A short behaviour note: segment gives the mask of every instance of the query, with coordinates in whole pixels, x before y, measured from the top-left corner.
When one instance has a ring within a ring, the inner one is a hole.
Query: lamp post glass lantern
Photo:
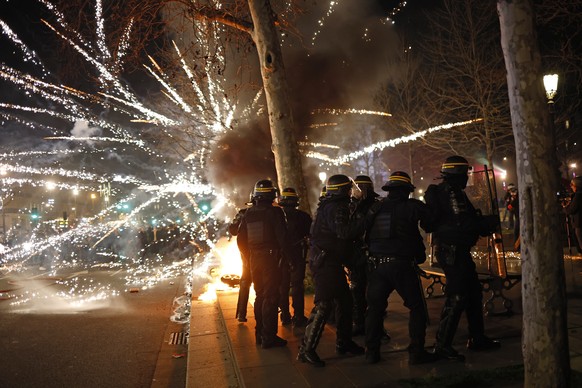
[[[556,164],[557,172],[558,176],[561,176],[560,167],[561,164],[558,149],[558,145],[556,137],[555,117],[554,98],[556,97],[558,84],[558,74],[548,74],[543,76],[543,81],[545,90],[549,109],[552,140],[552,147],[555,152]]]
[[[543,79],[544,87],[546,92],[546,96],[549,104],[553,104],[554,103],[554,99],[557,93],[558,79],[559,79],[558,74],[548,74],[543,77]]]

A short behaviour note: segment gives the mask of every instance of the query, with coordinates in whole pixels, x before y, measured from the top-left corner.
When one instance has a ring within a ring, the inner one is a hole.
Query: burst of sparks
[[[22,59],[26,62],[30,62],[37,66],[41,68],[43,74],[46,75],[47,71],[44,66],[42,62],[34,50],[29,49],[24,43],[12,30],[4,21],[0,20],[0,28],[1,32],[7,36],[9,40],[13,42],[20,50],[23,55]]]
[[[356,109],[352,108],[348,109],[339,109],[327,108],[325,109],[318,109],[313,111],[312,114],[320,114],[343,115],[348,114],[371,115],[375,115],[380,116],[391,117],[392,114],[385,112],[375,111],[363,109]]]
[[[312,158],[319,159],[333,165],[343,165],[350,161],[376,151],[380,151],[388,147],[393,147],[416,140],[427,135],[441,130],[448,129],[459,126],[463,126],[482,121],[482,117],[477,119],[469,120],[460,122],[450,123],[435,126],[419,132],[386,141],[375,143],[364,148],[364,149],[352,152],[348,154],[333,158],[323,154],[314,152],[308,152],[306,156]]]
[[[400,1],[398,5],[391,10],[385,20],[391,24],[395,24],[394,18],[397,14],[401,12],[406,6],[408,1],[404,0]]]
[[[325,15],[320,18],[317,22],[317,29],[314,33],[312,39],[312,45],[315,45],[316,40],[318,36],[321,32],[321,29],[324,28],[325,23],[326,19],[330,17],[333,13],[336,7],[339,3],[339,0],[332,0],[330,2]]]
[[[118,142],[128,144],[133,144],[139,147],[143,147],[147,144],[144,141],[136,139],[118,138],[98,136],[94,137],[65,136],[50,136],[43,138],[46,140],[58,140],[81,141],[91,141],[114,142]]]
[[[215,78],[209,64],[203,69],[204,77],[197,76],[175,42],[174,47],[190,86],[193,104],[187,101],[153,57],[145,68],[159,83],[161,90],[181,112],[170,109],[163,111],[149,106],[120,78],[134,23],[132,19],[125,28],[117,47],[110,49],[106,42],[106,21],[104,17],[102,0],[95,0],[95,41],[87,40],[67,23],[63,14],[48,0],[37,0],[52,13],[54,22],[43,20],[44,24],[79,54],[95,71],[100,82],[100,93],[92,94],[49,80],[55,79],[44,67],[37,54],[26,45],[4,21],[0,21],[0,30],[21,52],[24,60],[32,63],[42,70],[41,79],[0,63],[0,79],[10,82],[30,97],[40,98],[49,103],[40,107],[24,104],[0,103],[0,118],[35,129],[51,130],[56,136],[47,136],[43,140],[58,140],[92,145],[88,148],[41,151],[37,150],[0,153],[0,181],[3,187],[50,187],[55,190],[99,192],[99,209],[93,216],[80,218],[76,227],[60,230],[58,234],[46,236],[47,230],[55,231],[55,221],[39,217],[30,235],[16,244],[1,246],[0,269],[5,273],[27,272],[30,267],[39,267],[39,261],[50,259],[50,271],[54,274],[68,268],[87,268],[95,258],[109,261],[106,268],[127,271],[127,289],[146,289],[164,279],[191,271],[191,259],[181,260],[171,265],[164,264],[161,253],[140,258],[151,244],[139,250],[128,249],[129,255],[113,251],[108,245],[126,231],[136,231],[143,223],[144,213],[165,206],[172,214],[149,219],[148,223],[158,231],[180,223],[187,236],[179,239],[181,248],[168,253],[196,258],[209,255],[203,246],[211,247],[213,256],[218,255],[214,245],[217,212],[225,206],[233,206],[231,201],[200,181],[200,173],[195,164],[179,165],[183,172],[170,171],[168,159],[155,149],[155,142],[148,142],[132,129],[116,123],[105,115],[95,113],[94,106],[128,117],[128,121],[157,127],[170,137],[175,138],[173,131],[194,127],[215,135],[232,128],[237,108],[224,91],[224,77]],[[147,182],[139,178],[120,174],[97,174],[85,170],[73,171],[56,167],[34,167],[17,162],[33,157],[77,155],[112,151],[94,149],[95,143],[120,143],[130,151],[136,148],[155,158],[150,163],[160,172]],[[81,286],[79,272],[71,281],[60,279],[54,281],[68,290],[50,296],[61,299],[74,308],[119,295],[120,290],[112,290],[109,285],[95,286]],[[95,131],[93,136],[63,136],[67,131],[21,117],[16,113],[26,113],[58,119],[76,125],[80,123]],[[22,306],[48,296],[34,290],[14,294],[7,296],[15,306]],[[212,136],[205,136],[196,154],[202,159]],[[252,104],[244,109],[242,117],[250,115],[262,95],[259,90]],[[208,211],[199,208],[197,201],[201,198],[212,200],[212,209]],[[213,53],[224,64],[223,48],[217,47]],[[132,208],[119,215],[122,204],[132,203]],[[121,188],[133,190],[131,195],[120,198]],[[2,201],[12,197],[14,193],[2,191]],[[99,136],[102,130],[110,131],[114,136]],[[170,244],[167,236],[154,242]],[[202,42],[202,50],[210,42]],[[28,209],[21,214],[28,218]]]
[[[321,143],[307,142],[297,142],[302,146],[309,146],[319,148],[339,149],[340,149],[340,147],[335,145]]]
[[[332,123],[320,123],[312,124],[311,123],[310,128],[318,128],[332,126],[336,126],[339,124],[335,122],[330,122]]]

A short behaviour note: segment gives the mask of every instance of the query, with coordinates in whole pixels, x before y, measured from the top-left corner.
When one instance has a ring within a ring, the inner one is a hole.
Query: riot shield
[[[485,244],[478,244],[477,248],[481,248],[484,252],[477,251],[477,256],[481,253],[485,255],[487,270],[490,275],[505,278],[507,275],[507,271],[505,253],[503,242],[498,199],[494,172],[485,165],[482,170],[473,171],[470,177],[469,183],[465,191],[470,200],[476,209],[479,209],[482,215],[490,220],[492,225],[492,232],[486,239]]]

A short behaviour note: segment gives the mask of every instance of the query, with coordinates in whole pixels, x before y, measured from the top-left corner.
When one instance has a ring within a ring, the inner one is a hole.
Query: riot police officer
[[[417,265],[423,263],[426,259],[425,247],[418,226],[428,229],[430,214],[426,205],[421,201],[409,198],[410,193],[415,189],[408,174],[399,170],[390,175],[389,180],[381,189],[388,191],[387,197],[372,206],[366,216],[366,240],[369,251],[369,267],[367,295],[368,309],[366,315],[366,362],[377,363],[380,359],[380,348],[383,331],[383,322],[389,296],[395,289],[403,300],[406,307],[410,310],[409,325],[410,346],[409,347],[409,364],[417,364],[436,361],[438,356],[424,349],[428,315]]]
[[[240,322],[247,322],[247,308],[251,284],[252,284],[250,265],[248,258],[243,255],[241,250],[242,272],[239,285],[239,292],[237,304],[237,309],[235,315],[236,319]],[[244,216],[244,215],[248,208],[241,208],[237,213],[228,228],[229,233],[233,236],[237,236],[239,231],[240,225]],[[252,204],[253,193],[251,191],[250,202],[247,203],[247,206],[253,205]]]
[[[283,189],[279,196],[279,204],[282,208],[285,214],[287,223],[287,241],[288,243],[286,248],[289,259],[289,266],[282,267],[282,277],[280,289],[280,301],[279,306],[281,310],[281,321],[284,325],[292,323],[295,327],[305,326],[307,319],[304,314],[304,282],[306,266],[306,258],[308,239],[312,220],[310,214],[298,209],[299,203],[299,198],[295,189],[290,187]],[[291,288],[291,299],[294,314],[292,318],[289,309],[289,292]]]
[[[477,242],[480,236],[487,236],[491,230],[486,219],[475,209],[465,193],[470,167],[468,161],[460,156],[450,156],[443,164],[441,170],[443,181],[437,185],[433,184],[428,187],[424,197],[433,214],[433,238],[435,256],[446,277],[446,300],[440,318],[435,347],[435,351],[440,357],[455,360],[464,361],[465,357],[457,352],[451,345],[457,329],[461,314],[465,310],[468,322],[469,336],[467,346],[468,350],[486,350],[498,348],[500,343],[485,336],[482,306],[482,290],[470,250]]]
[[[256,298],[254,306],[254,311],[256,323],[256,343],[265,349],[273,347],[285,346],[287,341],[277,336],[278,320],[278,314],[279,286],[281,278],[281,266],[286,253],[281,249],[285,246],[286,233],[285,216],[282,209],[273,205],[277,191],[270,180],[260,180],[254,185],[253,204],[246,212],[240,224],[237,241],[241,254],[249,260],[252,280],[256,291]]]
[[[334,175],[328,178],[326,185],[326,196],[320,203],[311,230],[309,262],[315,283],[315,306],[311,313],[297,359],[321,368],[325,364],[316,353],[316,349],[322,334],[328,314],[334,301],[337,303],[337,310],[336,353],[342,355],[347,353],[358,354],[364,354],[364,349],[352,341],[352,300],[344,270],[344,265],[349,265],[351,245],[363,225],[356,220],[350,220],[350,191],[352,187],[352,182],[350,178],[344,175]]]
[[[365,315],[367,306],[366,299],[366,291],[367,279],[366,275],[367,263],[367,251],[363,233],[354,242],[353,253],[354,251],[353,265],[349,271],[350,291],[351,289],[353,300],[353,327],[352,336],[364,335],[365,330]],[[365,175],[359,175],[353,180],[360,190],[359,198],[352,197],[352,205],[355,211],[366,214],[369,209],[376,201],[379,196],[374,190],[374,186],[370,177]]]

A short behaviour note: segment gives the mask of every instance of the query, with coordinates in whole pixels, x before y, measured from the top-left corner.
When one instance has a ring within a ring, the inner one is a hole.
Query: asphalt
[[[465,371],[473,371],[519,365],[523,363],[521,344],[522,323],[521,284],[518,280],[510,288],[500,291],[505,299],[497,297],[492,299],[485,320],[486,334],[501,341],[502,349],[489,352],[471,352],[465,349],[467,334],[466,321],[462,318],[453,346],[467,357],[464,363],[445,360],[440,360],[434,363],[412,366],[408,366],[408,312],[398,294],[394,293],[389,297],[388,313],[383,323],[393,339],[383,345],[381,351],[382,360],[378,364],[370,365],[366,363],[363,356],[335,356],[335,328],[327,324],[317,351],[326,364],[325,368],[315,368],[296,360],[299,345],[305,329],[279,325],[278,335],[288,340],[288,345],[283,348],[263,349],[255,344],[253,309],[249,304],[248,323],[239,323],[235,318],[238,290],[219,291],[217,299],[211,302],[201,302],[194,297],[192,305],[192,319],[188,355],[187,387],[377,387],[381,386],[396,387],[401,386],[401,380],[431,376],[450,376]],[[582,256],[573,257],[565,256],[566,288],[568,295],[568,326],[571,368],[582,373]],[[434,342],[439,316],[444,301],[437,286],[432,295],[426,299],[431,322],[427,329],[426,343],[429,348]],[[313,306],[313,295],[306,295],[306,317]],[[515,273],[519,273],[519,262],[508,260],[508,265]],[[484,292],[484,301],[490,299],[495,293]],[[353,338],[358,344],[363,345],[363,336]],[[430,284],[430,279],[422,279],[425,287]],[[510,312],[503,302],[508,300],[511,307]],[[508,384],[502,386],[520,386]]]

